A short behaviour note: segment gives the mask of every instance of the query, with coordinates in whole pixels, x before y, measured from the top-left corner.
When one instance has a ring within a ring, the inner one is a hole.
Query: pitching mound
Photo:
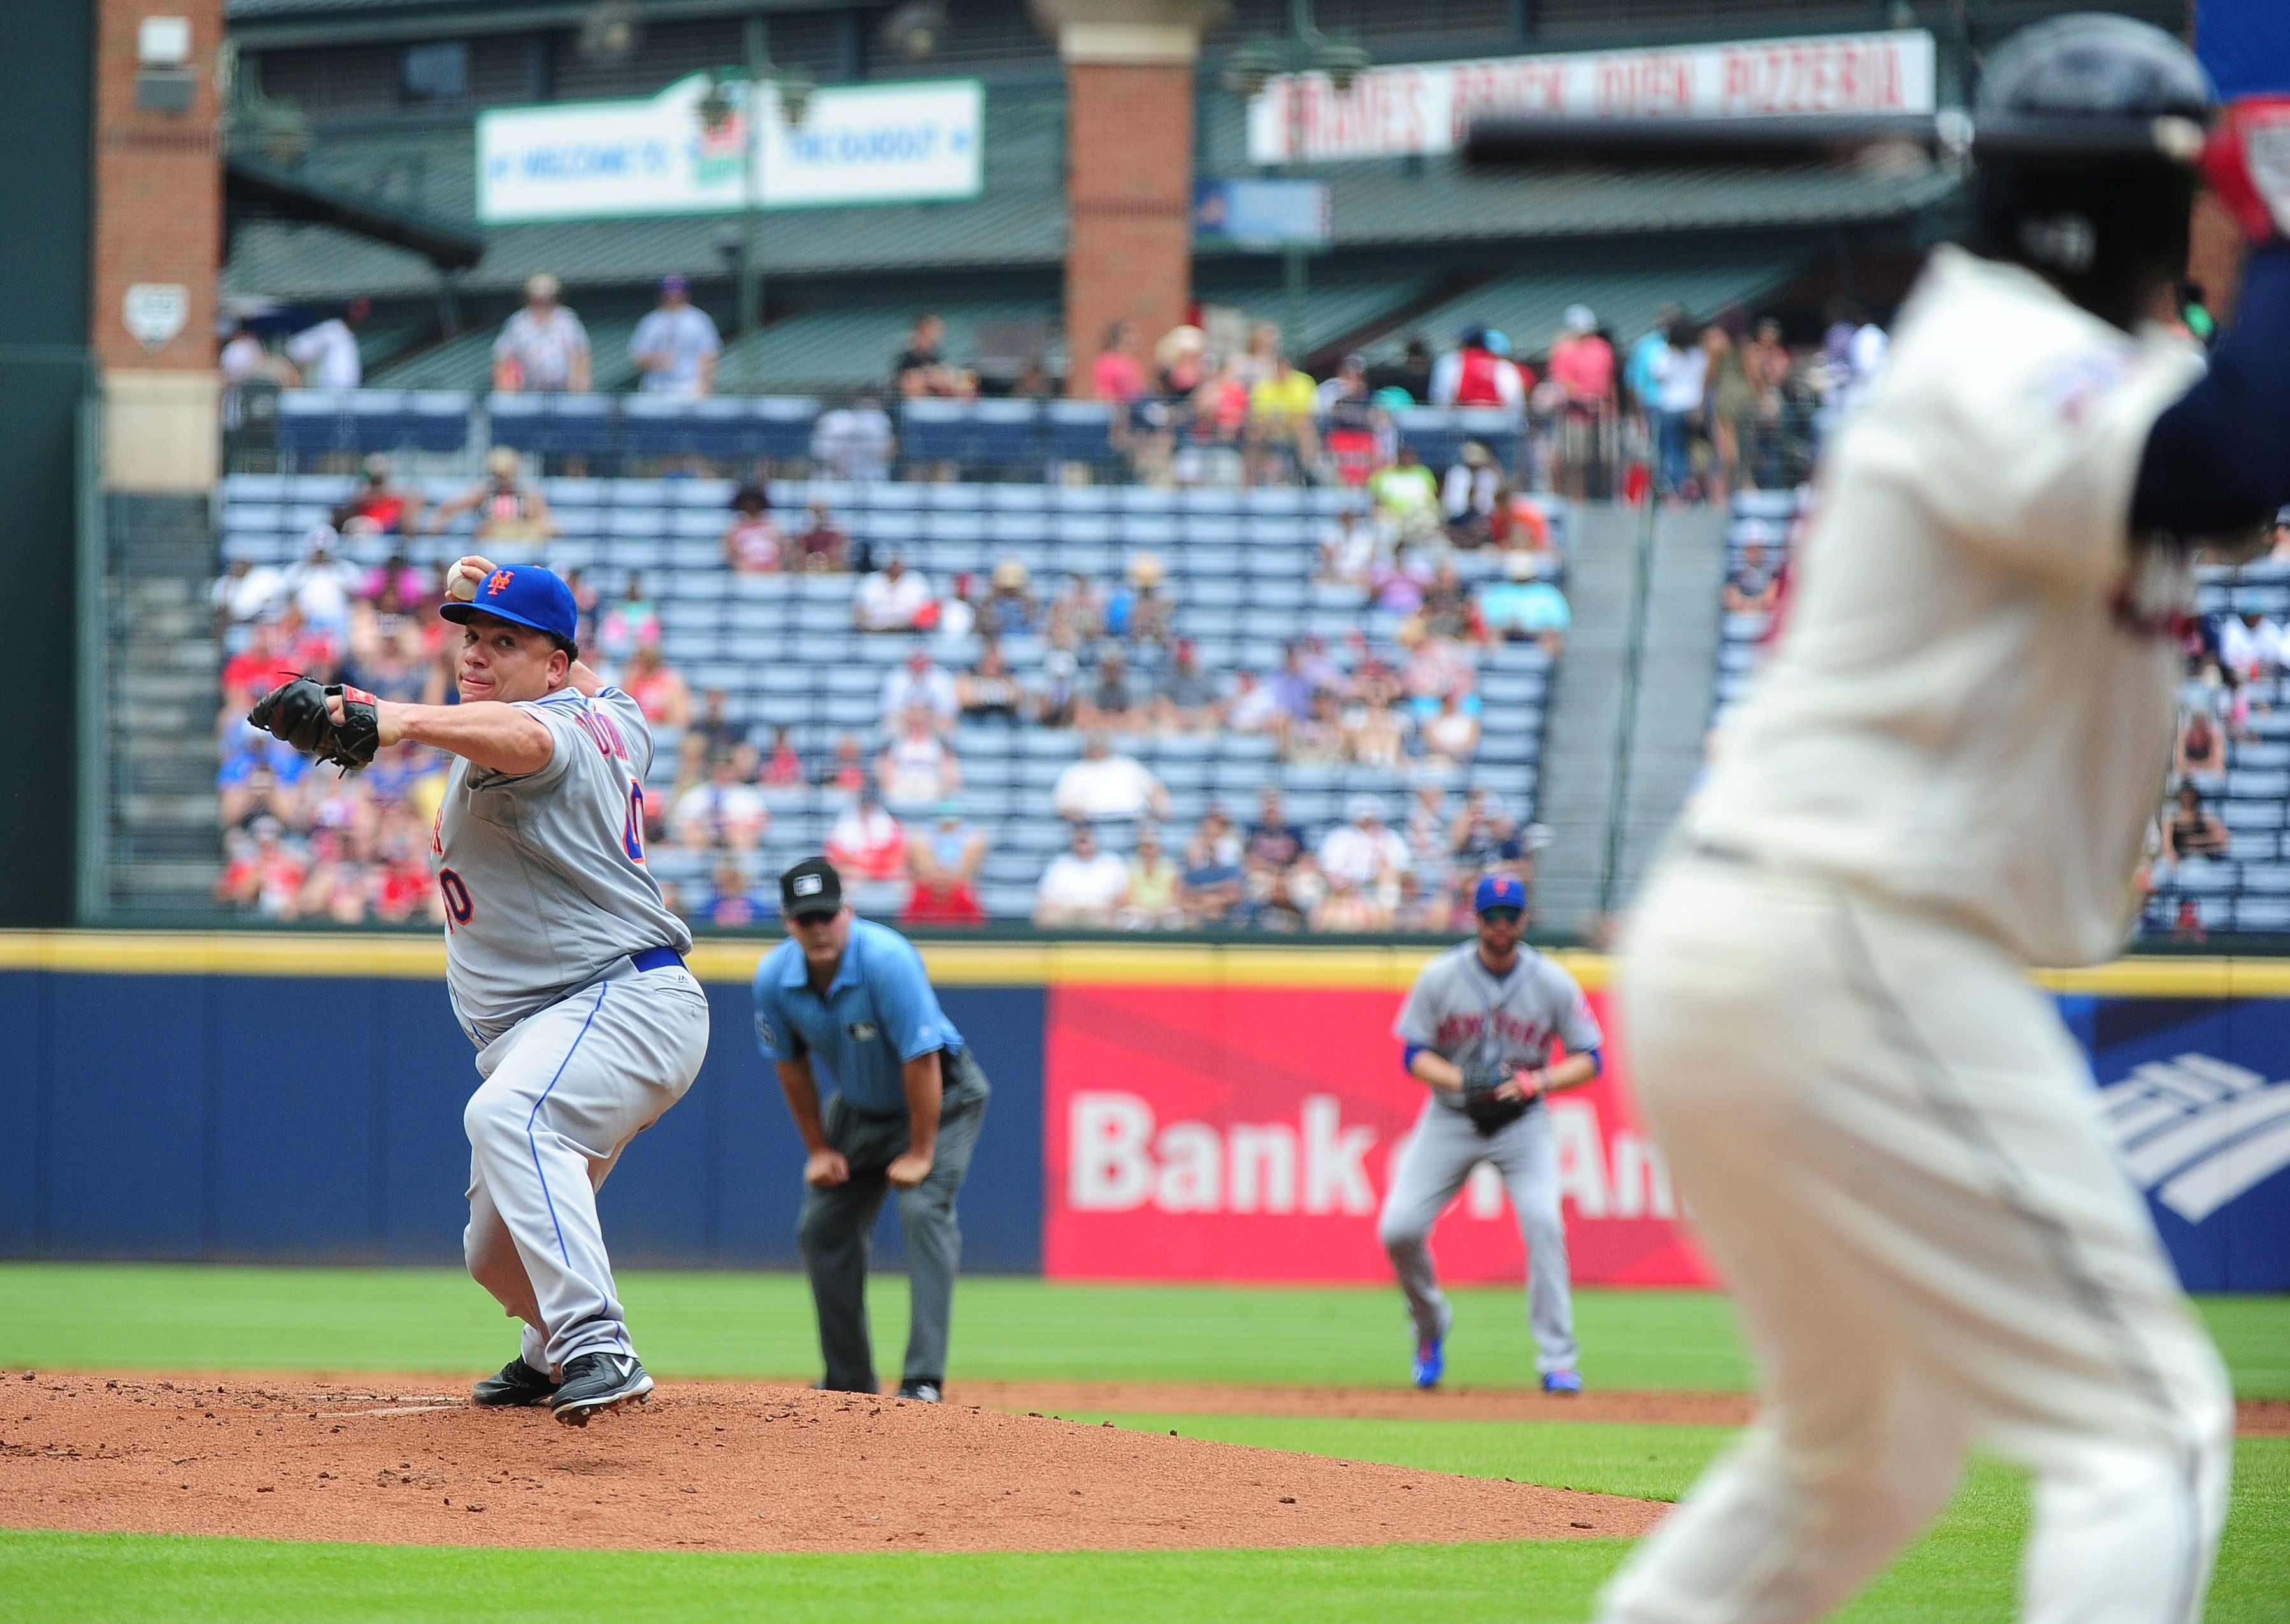
[[[0,1525],[412,1543],[781,1550],[948,1550],[1259,1547],[1637,1535],[1667,1509],[1654,1503],[1109,1428],[956,1404],[941,1405],[746,1383],[668,1382],[650,1400],[572,1429],[540,1411],[477,1411],[452,1384],[389,1388],[349,1381],[176,1380],[12,1373],[0,1382]]]

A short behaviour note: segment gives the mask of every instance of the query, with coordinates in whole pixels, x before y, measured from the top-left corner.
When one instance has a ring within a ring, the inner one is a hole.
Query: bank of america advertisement
[[[1935,95],[1935,46],[1929,32],[1911,30],[1399,65],[1363,72],[1340,94],[1324,74],[1280,75],[1249,101],[1247,118],[1248,159],[1260,164],[1442,154],[1454,151],[1472,117],[1497,114],[1592,119],[1932,111]]]
[[[479,116],[476,135],[477,213],[481,222],[493,225],[596,218],[737,212],[749,206],[775,209],[966,198],[977,196],[982,185],[984,87],[975,80],[925,81],[814,91],[796,123],[787,119],[774,87],[766,84],[751,110],[744,83],[730,83],[710,106],[709,76],[694,74],[645,100],[572,103],[489,110]]]

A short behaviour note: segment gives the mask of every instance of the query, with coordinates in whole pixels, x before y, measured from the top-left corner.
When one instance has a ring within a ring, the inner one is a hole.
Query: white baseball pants
[[[520,1355],[532,1368],[557,1373],[571,1358],[599,1349],[631,1352],[594,1196],[629,1140],[683,1097],[707,1052],[709,1010],[705,994],[680,964],[641,972],[623,960],[603,980],[524,1020],[480,1052],[476,1064],[484,1079],[464,1110],[472,1157],[465,1255],[470,1275],[524,1324]]]
[[[1622,1017],[1644,1106],[1715,1261],[1730,1278],[1764,1381],[1760,1420],[1638,1549],[1603,1596],[1607,1624],[1771,1624],[1820,1617],[1849,1598],[1944,1507],[1975,1440],[2024,1461],[2037,1476],[2034,1531],[2022,1565],[2022,1617],[2035,1624],[2178,1624],[2198,1618],[2224,1516],[2233,1408],[2222,1363],[2182,1295],[2144,1204],[2100,1133],[2087,1068],[2048,999],[2000,948],[1942,920],[1829,882],[1763,870],[1716,856],[1676,854],[1661,866],[1637,912],[1622,966]]]

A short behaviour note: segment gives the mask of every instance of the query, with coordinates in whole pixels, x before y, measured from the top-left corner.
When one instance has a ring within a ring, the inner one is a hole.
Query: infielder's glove
[[[248,720],[304,754],[352,772],[371,764],[379,749],[378,709],[373,694],[342,684],[324,686],[308,676],[298,676],[264,694],[250,710]],[[343,717],[339,724],[331,718],[327,700],[337,696],[342,702]]]
[[[1475,1061],[1463,1069],[1463,1108],[1479,1136],[1490,1137],[1526,1114],[1528,1103],[1521,1099],[1498,1097],[1497,1091],[1512,1079],[1513,1072],[1509,1067],[1492,1062]]]

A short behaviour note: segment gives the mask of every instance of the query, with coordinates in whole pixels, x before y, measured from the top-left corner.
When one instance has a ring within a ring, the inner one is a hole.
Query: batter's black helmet
[[[2134,159],[2094,161],[2090,156],[1982,161],[1975,180],[1976,245],[1982,252],[2036,268],[2084,308],[2126,329],[2145,315],[2157,287],[2183,273],[2197,172],[2193,156],[2181,162],[2159,152]],[[2187,47],[2158,28],[2119,15],[2075,12],[2028,28],[2006,42],[1986,64],[1977,106],[1981,118],[2080,118],[2145,125],[2167,117],[2207,125],[2217,101],[2205,68]]]

